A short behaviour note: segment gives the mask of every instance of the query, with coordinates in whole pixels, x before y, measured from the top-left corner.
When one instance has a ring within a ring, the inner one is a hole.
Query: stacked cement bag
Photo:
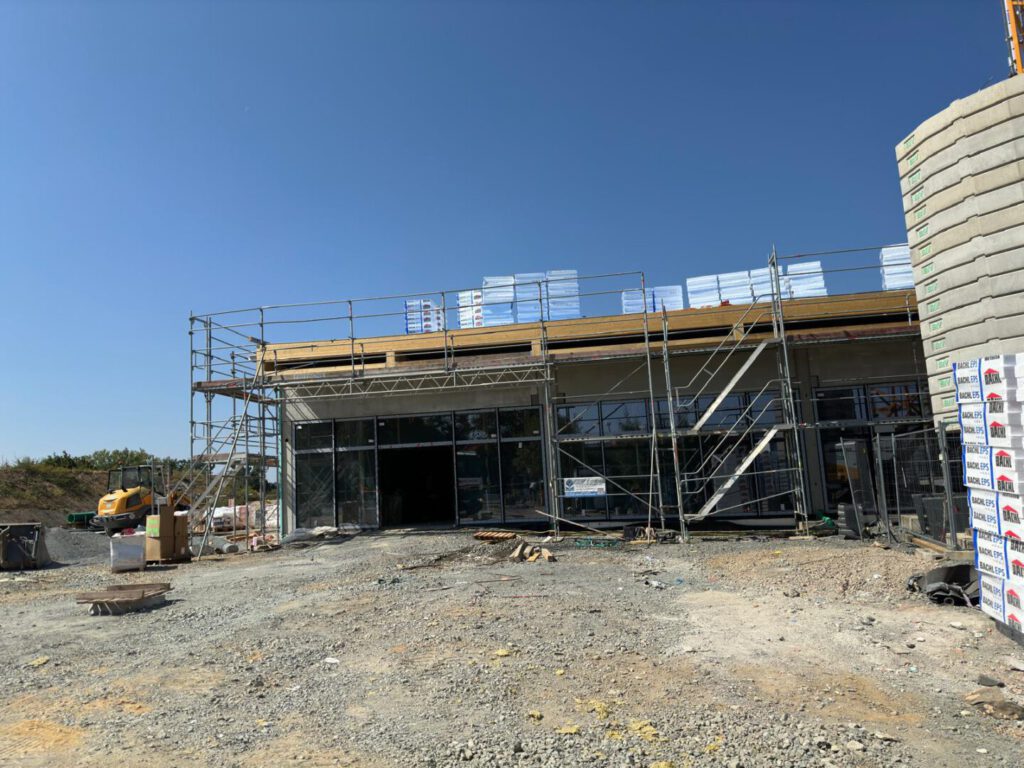
[[[1002,355],[964,361],[954,365],[957,400],[963,445],[964,482],[968,489],[975,550],[975,563],[980,579],[981,607],[991,617],[1017,631],[1022,631],[1024,584],[1024,532],[1021,482],[1024,478],[1024,421],[1021,416],[1024,399],[1024,355]]]

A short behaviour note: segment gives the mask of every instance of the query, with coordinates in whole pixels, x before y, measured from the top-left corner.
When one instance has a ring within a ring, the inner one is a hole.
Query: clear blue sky
[[[0,0],[0,458],[129,446],[187,456],[187,318],[192,311],[464,286],[486,275],[567,266],[589,273],[644,267],[655,282],[680,283],[688,275],[762,266],[772,241],[786,252],[905,240],[893,147],[912,127],[953,100],[1006,76],[1004,37],[998,0],[654,2],[482,2],[57,2]]]

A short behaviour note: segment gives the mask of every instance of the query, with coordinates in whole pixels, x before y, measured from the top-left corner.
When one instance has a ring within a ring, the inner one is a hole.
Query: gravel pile
[[[45,542],[51,561],[62,564],[82,564],[109,561],[110,553],[109,537],[102,531],[77,530],[53,527],[46,529]]]

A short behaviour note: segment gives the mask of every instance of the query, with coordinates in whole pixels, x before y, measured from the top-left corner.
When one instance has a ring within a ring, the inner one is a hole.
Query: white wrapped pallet
[[[979,358],[975,358],[954,362],[953,369],[957,404],[998,400],[1019,403],[1017,369],[1018,355],[1002,355]]]
[[[752,303],[753,297],[749,272],[744,270],[739,272],[723,273],[718,276],[719,293],[723,302],[727,301],[731,304],[747,304]]]
[[[1007,582],[1002,579],[985,574],[979,574],[979,603],[981,610],[989,616],[1001,622],[1006,623],[1007,616],[1005,595],[1008,587],[1017,596],[1017,591],[1011,586],[1007,587]]]
[[[1022,509],[1022,496],[974,488],[968,488],[968,504],[970,513],[971,527],[993,534],[1024,539],[1024,522],[1021,515]]]
[[[1024,587],[1024,540],[1016,536],[1002,536],[979,529],[974,529],[973,533],[975,554],[975,567],[979,571]]]
[[[962,439],[965,444],[972,443],[1008,448],[1020,448],[1024,443],[1024,415],[1019,411],[1008,411],[997,414],[990,414],[987,403],[964,403],[959,406],[958,420],[961,428]]]
[[[517,323],[526,323],[539,322],[542,317],[542,308],[546,302],[547,294],[545,273],[516,273],[514,278],[515,315]]]
[[[680,310],[684,308],[683,290],[681,285],[669,285],[665,286],[656,286],[650,290],[649,306],[650,310],[655,312]]]
[[[883,247],[880,252],[880,257],[883,291],[906,289],[913,289],[915,284],[911,263],[910,249],[908,245]]]
[[[816,297],[823,297],[828,295],[820,261],[814,261],[790,264],[787,268],[786,275],[791,294],[793,299]]]
[[[770,302],[772,299],[773,291],[771,273],[769,268],[758,269],[750,270],[749,277],[751,291],[754,302]]]
[[[964,443],[962,452],[963,462],[963,484],[970,488],[1016,494],[1021,487],[1021,482],[1024,478],[1024,454],[1019,447],[1014,449],[995,448],[980,444]]]
[[[721,302],[717,275],[702,276],[687,278],[686,283],[687,300],[689,307],[694,308],[719,306]]]
[[[506,325],[514,323],[513,307],[515,296],[513,276],[485,276],[483,280],[482,295],[482,308],[483,326],[488,327]]]
[[[458,316],[460,329],[483,327],[482,298],[482,291],[478,290],[458,291]]]
[[[547,299],[546,308],[546,319],[552,320],[576,319],[581,317],[580,289],[577,269],[565,269],[563,270],[550,270],[546,272]]]

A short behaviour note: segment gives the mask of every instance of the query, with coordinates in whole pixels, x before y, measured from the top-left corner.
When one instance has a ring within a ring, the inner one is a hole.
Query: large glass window
[[[558,431],[560,437],[600,436],[600,422],[599,407],[597,403],[559,406],[557,412]]]
[[[868,401],[871,418],[875,420],[922,419],[923,415],[922,400],[917,384],[913,382],[901,384],[868,385]]]
[[[415,445],[450,442],[452,437],[452,417],[450,413],[382,418],[378,420],[378,440],[381,445]]]
[[[333,446],[333,425],[331,421],[326,422],[306,423],[296,424],[294,433],[295,451],[316,450],[331,450]]]
[[[695,406],[686,407],[685,403],[689,400],[689,396],[675,397],[676,417],[676,428],[680,431],[695,424],[696,420],[696,413]],[[658,431],[668,433],[671,428],[669,417],[669,406],[667,398],[656,400],[657,423]]]
[[[296,526],[302,528],[311,528],[324,525],[335,526],[333,457],[331,453],[313,453],[295,453]]]
[[[727,395],[705,423],[705,429],[726,429],[738,421],[745,408],[745,397],[738,392]],[[696,405],[696,412],[699,419],[705,413],[719,395],[713,394],[699,396]]]
[[[489,441],[497,438],[497,421],[495,412],[491,410],[485,411],[459,412],[455,414],[455,432],[457,441]]]
[[[624,441],[616,444],[607,444],[604,451],[606,472],[610,482],[608,489],[608,502],[609,512],[612,517],[631,517],[647,515],[647,502],[657,504],[657,492],[658,476],[651,476],[651,455],[649,441]]]
[[[338,449],[347,448],[369,447],[375,445],[374,426],[374,419],[359,419],[336,421],[335,426],[335,444]]]
[[[506,441],[501,444],[501,464],[502,486],[506,522],[542,518],[535,510],[545,508],[544,503],[545,489],[542,459],[542,446],[539,440],[527,441]]]
[[[648,405],[644,400],[618,401],[601,402],[602,427],[604,436],[635,435],[648,434],[650,430]]]
[[[815,404],[818,422],[824,422],[859,421],[866,420],[866,410],[864,405],[862,388],[858,387],[851,387],[847,388],[820,389],[815,392]]]
[[[529,408],[519,408],[501,409],[499,413],[501,439],[539,437],[541,433],[539,409],[535,407]]]
[[[341,451],[336,453],[336,466],[335,470],[337,519],[340,524],[352,524],[364,527],[374,527],[378,524],[377,514],[376,453],[373,449]]]
[[[456,448],[457,505],[460,522],[500,522],[502,518],[501,493],[498,445],[492,442],[480,444],[459,444]]]

